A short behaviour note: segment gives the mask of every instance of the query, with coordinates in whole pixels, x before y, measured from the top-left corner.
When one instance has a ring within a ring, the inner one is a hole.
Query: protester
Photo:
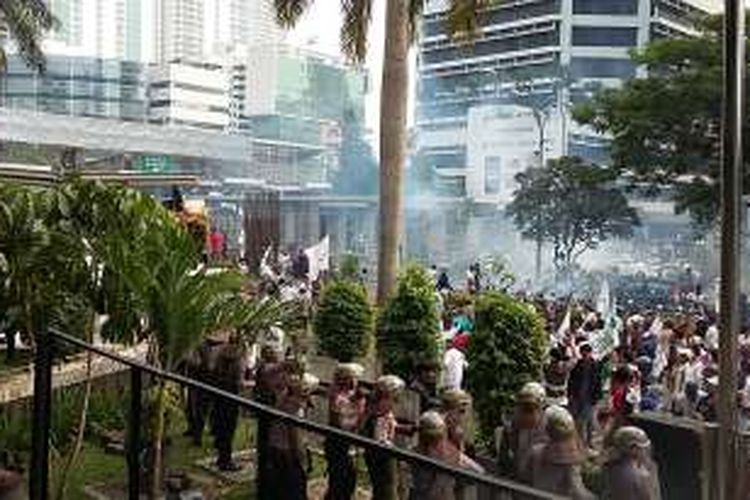
[[[439,274],[437,279],[436,286],[437,291],[443,293],[452,291],[453,287],[451,285],[449,277],[446,270],[442,270]]]
[[[594,410],[601,396],[601,380],[598,366],[593,357],[593,349],[587,342],[579,347],[581,357],[571,371],[568,386],[568,395],[571,412],[575,420],[579,435],[587,447],[591,448],[592,444],[594,425]]]
[[[443,389],[449,390],[452,389],[461,389],[463,384],[464,372],[468,365],[465,353],[468,347],[469,339],[468,335],[456,335],[450,343],[450,348],[446,350],[443,360],[443,376],[442,383]]]
[[[417,363],[416,370],[416,376],[408,388],[419,396],[419,413],[422,414],[428,411],[439,408],[440,404],[440,400],[438,394],[439,363],[431,359],[422,359]]]
[[[550,361],[544,372],[544,384],[546,392],[548,404],[566,407],[568,404],[567,391],[568,393],[568,380],[572,367],[570,357],[559,347],[553,347],[549,352]]]

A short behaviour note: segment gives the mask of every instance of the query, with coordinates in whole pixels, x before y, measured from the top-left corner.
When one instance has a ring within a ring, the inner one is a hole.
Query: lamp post
[[[720,296],[720,379],[718,463],[719,467],[719,488],[721,500],[738,500],[738,429],[737,386],[738,338],[740,327],[740,242],[743,146],[745,53],[745,23],[744,0],[725,0],[723,67],[723,99],[721,169],[721,271]]]

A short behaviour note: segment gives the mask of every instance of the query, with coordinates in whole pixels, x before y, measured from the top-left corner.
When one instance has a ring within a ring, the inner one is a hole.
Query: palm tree
[[[394,289],[396,281],[403,223],[403,169],[406,156],[406,130],[409,75],[408,59],[409,49],[417,32],[417,25],[427,0],[384,0],[386,4],[384,63],[383,61],[380,119],[380,183],[378,269],[378,286],[377,303],[383,305]],[[367,37],[374,0],[341,0],[343,21],[340,36],[342,52],[354,62],[361,63],[365,59],[368,42]],[[452,34],[473,34],[476,29],[478,14],[494,0],[451,0],[446,22]],[[293,27],[315,0],[273,0],[278,22],[285,27]]]
[[[121,254],[109,256],[114,272],[133,293],[134,300],[132,305],[144,324],[142,335],[148,344],[152,363],[170,371],[201,343],[206,335],[216,331],[238,316],[230,310],[235,306],[241,283],[239,276],[229,273],[209,274],[198,271],[199,255],[195,240],[165,209],[158,208],[145,226],[137,246],[112,245],[111,249]],[[152,459],[149,498],[157,498],[161,488],[162,466],[162,454],[168,393],[168,387],[162,379],[155,383],[150,414],[152,418],[150,431]]]
[[[6,26],[17,46],[19,54],[29,66],[40,72],[44,72],[45,60],[41,47],[42,38],[46,32],[56,27],[58,23],[50,11],[47,2],[40,0],[1,0],[0,5],[0,27]],[[4,48],[0,45],[0,71],[4,71],[7,64],[7,56]]]

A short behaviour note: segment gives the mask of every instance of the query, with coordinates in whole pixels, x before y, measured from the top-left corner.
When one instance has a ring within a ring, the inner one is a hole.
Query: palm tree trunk
[[[406,124],[407,120],[409,36],[408,31],[408,2],[401,0],[387,0],[386,11],[385,46],[382,80],[380,120],[380,184],[378,274],[378,284],[377,303],[382,306],[395,288],[403,223],[403,191],[402,187],[403,171],[406,154]]]

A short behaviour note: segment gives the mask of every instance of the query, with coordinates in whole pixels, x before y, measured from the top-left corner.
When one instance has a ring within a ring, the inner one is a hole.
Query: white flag
[[[309,272],[308,276],[311,282],[317,280],[322,271],[329,271],[330,267],[330,238],[326,235],[319,243],[305,250],[305,254],[307,255],[309,262]]]

